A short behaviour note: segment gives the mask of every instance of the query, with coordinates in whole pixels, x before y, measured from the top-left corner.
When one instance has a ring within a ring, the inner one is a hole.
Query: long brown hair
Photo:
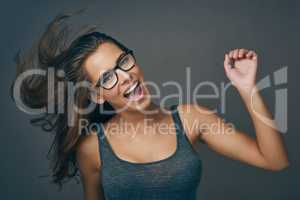
[[[59,81],[65,83],[63,93],[64,98],[62,102],[55,101],[60,92],[55,86],[53,99],[47,97],[49,88],[48,84],[47,76],[38,76],[34,75],[24,80],[19,90],[21,101],[30,108],[38,108],[47,107],[49,101],[53,101],[55,107],[55,111],[57,111],[59,104],[63,104],[64,112],[56,112],[52,113],[46,112],[37,117],[31,118],[30,124],[41,127],[45,131],[54,133],[54,138],[49,150],[47,157],[51,156],[51,174],[54,183],[57,183],[60,187],[65,182],[78,175],[78,168],[76,164],[75,149],[80,137],[88,133],[83,130],[79,130],[79,120],[85,119],[92,123],[103,123],[109,120],[114,114],[103,115],[100,110],[105,110],[114,111],[113,107],[107,102],[100,105],[98,103],[92,113],[86,114],[81,114],[72,110],[75,122],[73,126],[69,126],[67,122],[70,110],[67,109],[68,105],[67,82],[77,83],[88,79],[82,65],[86,58],[97,49],[99,45],[105,42],[111,42],[115,44],[123,50],[127,49],[126,47],[110,36],[97,31],[95,27],[81,29],[76,36],[71,39],[69,26],[64,22],[73,14],[61,14],[56,16],[52,22],[48,25],[46,30],[34,48],[25,56],[18,53],[15,60],[17,68],[16,77],[12,85],[13,88],[16,80],[19,75],[29,69],[46,69],[62,70],[65,75],[60,77],[55,73],[55,82]],[[74,98],[74,102],[77,107],[82,108],[93,103],[90,99],[90,92],[87,88],[77,89]],[[12,98],[13,96],[13,89],[12,90]]]

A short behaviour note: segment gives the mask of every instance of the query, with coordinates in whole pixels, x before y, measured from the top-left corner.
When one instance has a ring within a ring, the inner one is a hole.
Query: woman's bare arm
[[[84,200],[104,200],[103,190],[102,187],[100,173],[101,168],[99,150],[97,138],[98,137],[94,133],[84,137],[79,144],[77,148],[76,155],[78,165],[83,185],[84,196]]]
[[[203,143],[207,144],[210,149],[220,154],[228,157],[251,165],[269,170],[276,171],[283,169],[289,165],[287,154],[283,144],[283,142],[279,133],[269,128],[262,128],[260,124],[262,122],[256,122],[256,139],[254,139],[246,133],[235,128],[234,124],[227,123],[219,116],[210,110],[202,106],[189,104],[187,105],[180,105],[179,110],[183,119],[188,121],[184,123],[188,126],[186,129],[190,134],[195,134],[196,138],[200,139]]]
[[[255,129],[256,139],[251,138],[249,135],[235,128],[234,124],[225,123],[220,117],[211,111],[199,105],[188,105],[182,106],[182,108],[188,121],[189,126],[197,124],[199,125],[192,128],[192,132],[199,135],[199,136],[210,148],[219,153],[237,160],[245,162],[252,165],[271,170],[279,170],[283,169],[289,165],[288,157],[282,136],[278,131],[275,122],[271,120],[267,123],[259,117],[264,116],[272,120],[272,116],[265,105],[263,100],[259,92],[256,87],[256,79],[257,63],[258,57],[254,51],[250,51],[246,49],[235,49],[226,54],[225,55],[224,66],[226,75],[238,91],[243,100],[250,115]],[[232,68],[232,64],[234,64],[234,68]]]

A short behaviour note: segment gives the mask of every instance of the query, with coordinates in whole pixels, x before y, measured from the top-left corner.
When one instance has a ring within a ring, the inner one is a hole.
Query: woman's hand
[[[253,51],[245,49],[235,49],[225,54],[224,66],[226,75],[234,86],[239,90],[245,91],[244,90],[248,91],[252,89],[255,85],[256,80],[257,64],[257,54]]]

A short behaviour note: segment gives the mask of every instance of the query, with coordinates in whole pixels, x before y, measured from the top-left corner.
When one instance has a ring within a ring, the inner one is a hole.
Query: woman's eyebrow
[[[127,53],[123,51],[119,56],[116,61],[116,65],[120,64],[119,63],[126,54]]]
[[[109,69],[115,69],[119,64],[123,57],[125,56],[126,52],[123,51],[118,57],[115,62],[115,66]]]
[[[118,65],[120,61],[121,61],[123,56],[124,56],[125,52],[122,52],[117,58],[115,62],[115,65],[114,66],[107,69],[103,70],[103,72],[100,72],[99,78],[101,78],[101,76],[110,70],[114,70]]]

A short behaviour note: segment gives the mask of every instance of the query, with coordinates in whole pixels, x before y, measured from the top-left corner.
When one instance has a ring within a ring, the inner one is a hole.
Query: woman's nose
[[[123,71],[119,69],[115,70],[117,71],[119,78],[120,84],[122,84],[122,85],[126,83],[131,81],[132,79],[132,75],[129,73],[125,71]]]

